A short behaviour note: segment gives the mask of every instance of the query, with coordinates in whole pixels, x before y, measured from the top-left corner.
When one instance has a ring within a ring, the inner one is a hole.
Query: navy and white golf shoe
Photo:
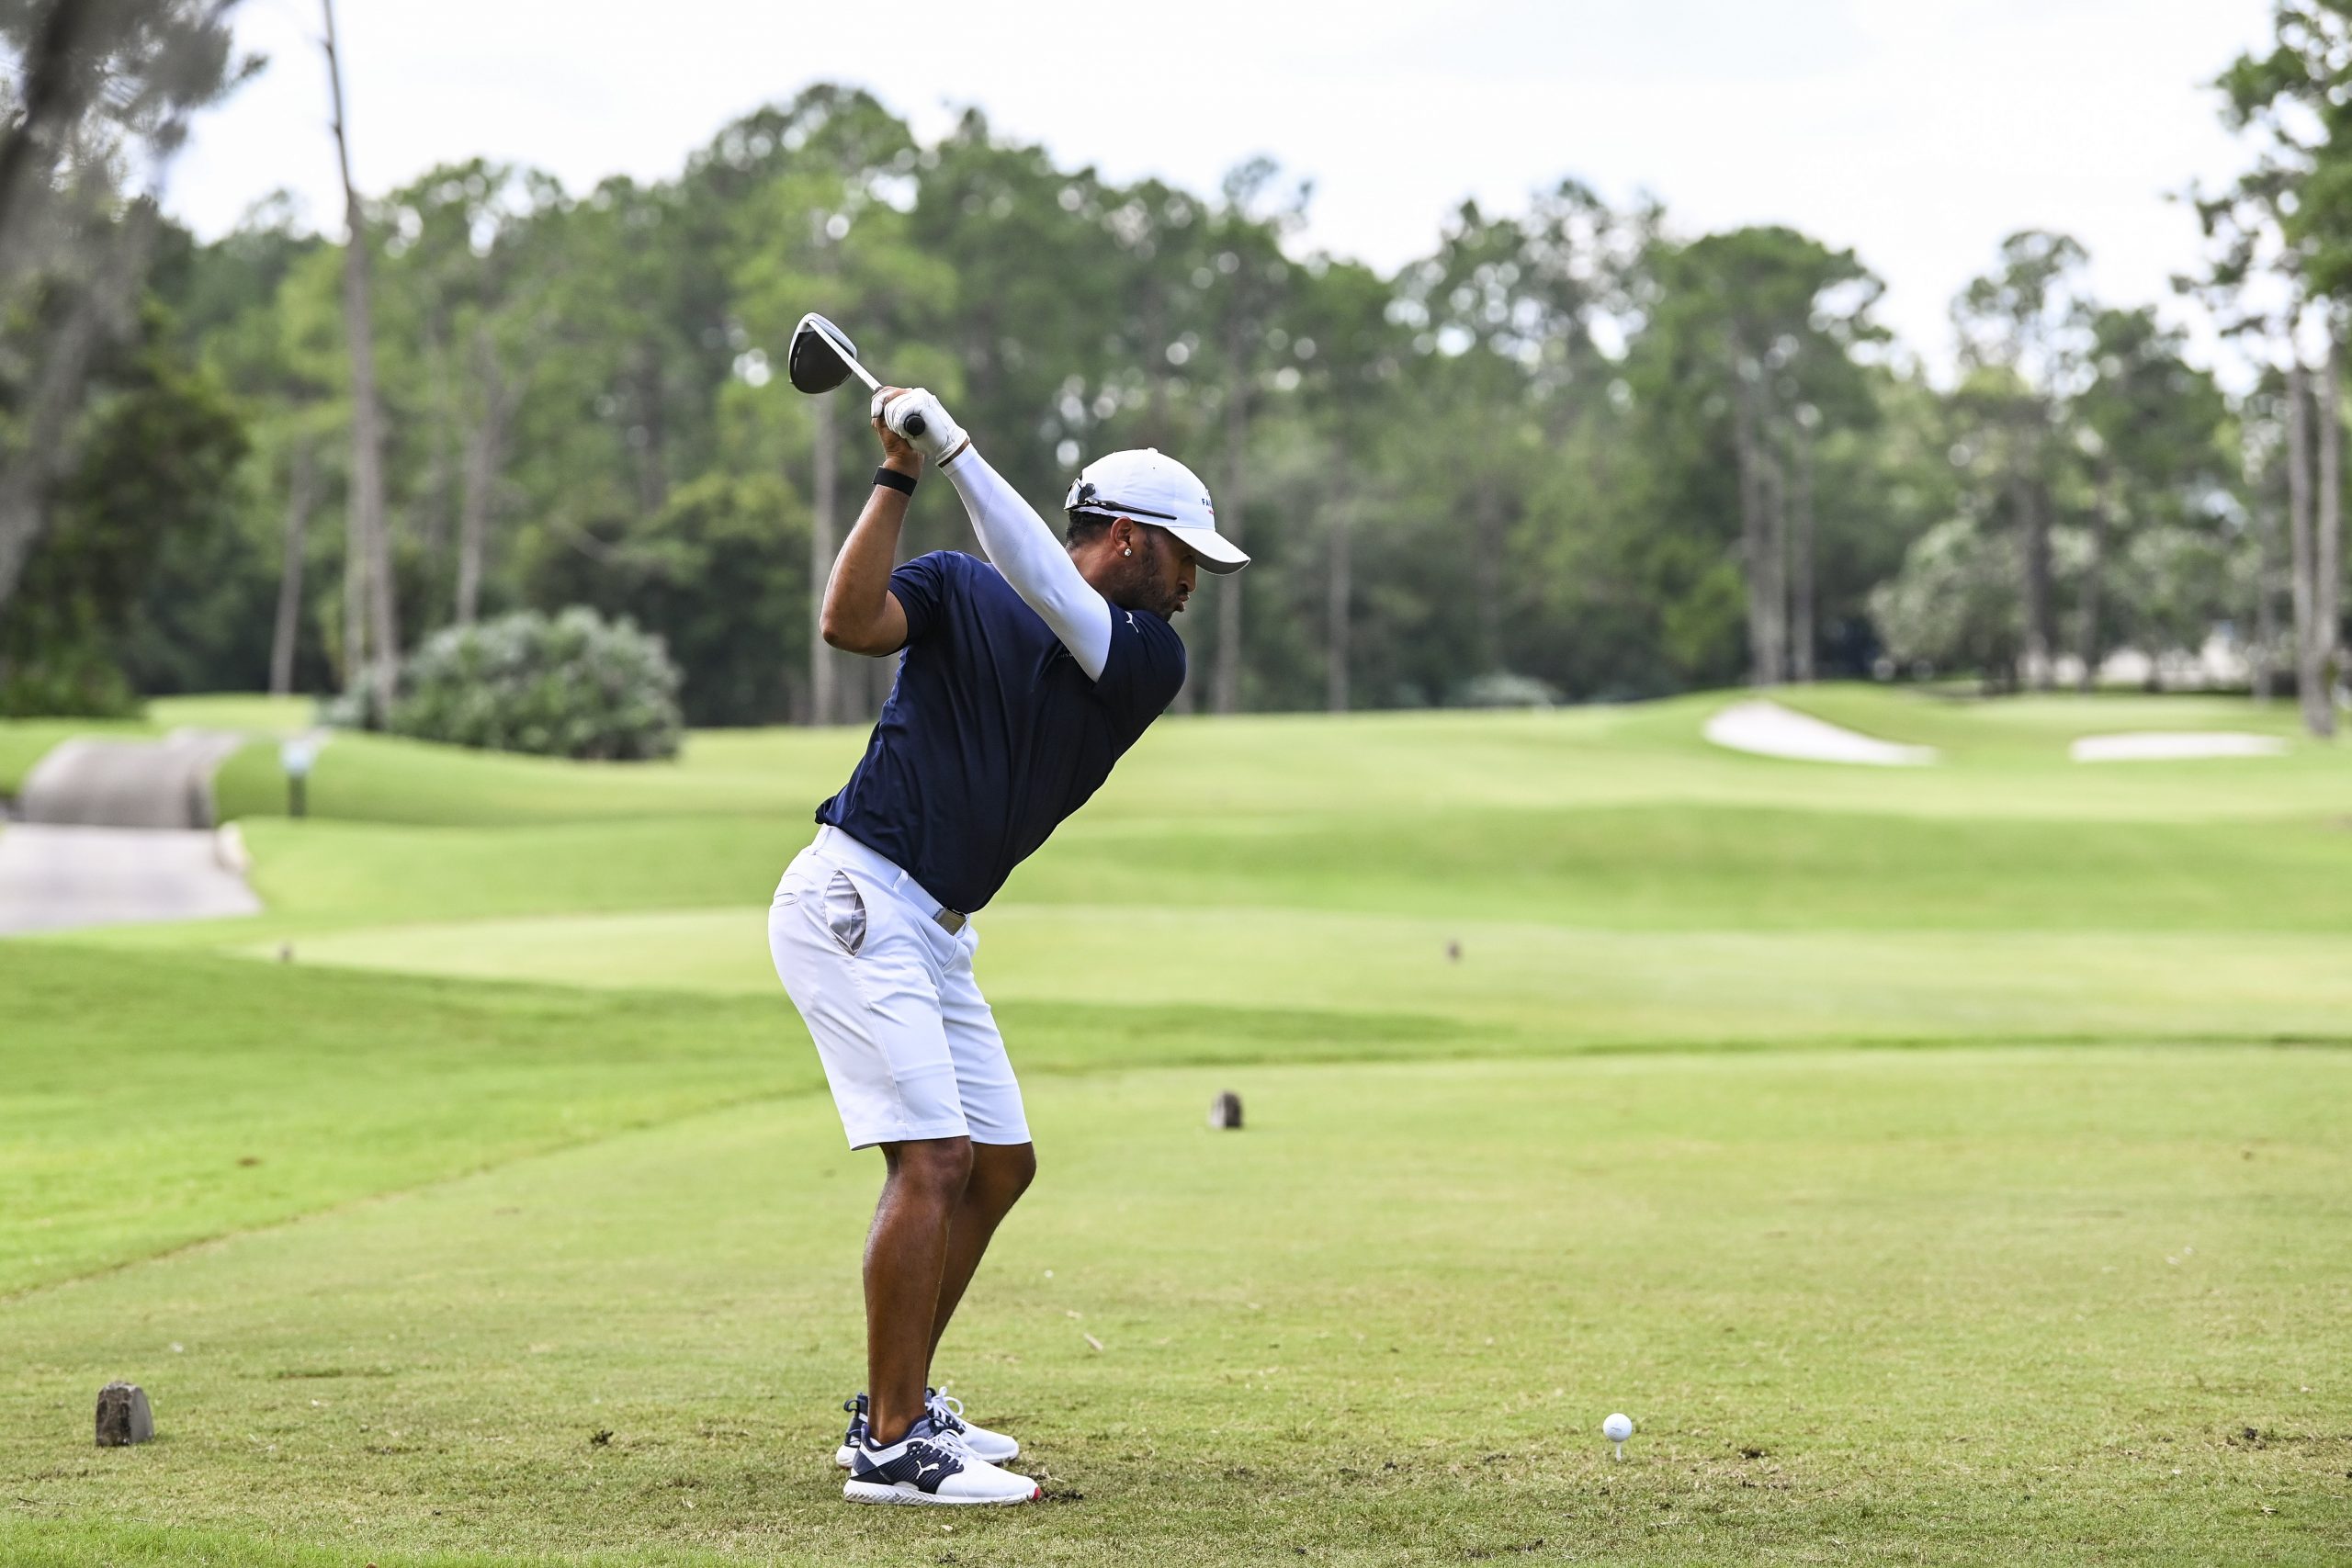
[[[939,1389],[926,1389],[926,1409],[936,1430],[958,1436],[979,1459],[1001,1466],[1020,1456],[1020,1444],[1012,1437],[977,1426],[965,1419],[961,1401]],[[842,1408],[850,1416],[847,1431],[835,1454],[835,1464],[847,1470],[852,1464],[854,1454],[866,1429],[868,1396],[862,1393],[844,1402]]]
[[[916,1421],[900,1443],[876,1448],[869,1434],[861,1429],[843,1491],[844,1499],[858,1503],[924,1506],[1011,1506],[1038,1499],[1042,1491],[1031,1478],[1006,1471],[978,1457],[957,1434],[937,1430],[929,1413]]]

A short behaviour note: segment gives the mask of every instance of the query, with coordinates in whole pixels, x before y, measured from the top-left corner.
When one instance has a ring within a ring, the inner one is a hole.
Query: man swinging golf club
[[[1034,1482],[1008,1469],[1019,1444],[962,1418],[961,1405],[929,1387],[930,1362],[994,1230],[1030,1183],[1036,1166],[1019,1088],[971,966],[978,939],[968,919],[1099,785],[1183,684],[1186,654],[1169,619],[1182,610],[1201,570],[1233,573],[1250,558],[1217,534],[1206,489],[1186,467],[1151,449],[1117,452],[1089,465],[1067,496],[1064,540],[986,463],[932,392],[882,387],[871,404],[884,455],[872,493],[837,558],[824,597],[821,629],[828,644],[877,658],[905,650],[895,684],[848,785],[817,809],[818,835],[784,874],[770,914],[770,947],[780,978],[812,1034],[852,1147],[880,1146],[887,1174],[864,1256],[868,1380],[836,1459],[851,1472],[843,1495],[857,1502],[939,1505],[1015,1504],[1039,1495]],[[945,473],[966,506],[987,559],[943,550],[892,569],[902,520],[926,459]]]

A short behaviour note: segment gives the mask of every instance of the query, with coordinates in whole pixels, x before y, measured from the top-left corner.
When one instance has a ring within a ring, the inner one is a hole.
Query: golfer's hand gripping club
[[[876,389],[871,406],[872,417],[885,428],[907,440],[927,461],[944,465],[969,444],[967,436],[932,392],[922,388],[908,389],[886,387]]]

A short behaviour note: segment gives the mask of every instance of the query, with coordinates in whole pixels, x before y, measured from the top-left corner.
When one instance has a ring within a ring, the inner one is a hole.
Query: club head
[[[843,333],[821,314],[810,313],[804,316],[797,327],[790,344],[787,364],[788,378],[795,389],[806,394],[825,393],[841,386],[851,376],[851,362],[856,358],[855,345]]]

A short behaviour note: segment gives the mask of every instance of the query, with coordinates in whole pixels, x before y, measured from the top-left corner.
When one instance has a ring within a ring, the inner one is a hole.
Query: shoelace
[[[964,1408],[959,1399],[949,1394],[942,1388],[932,1391],[927,1401],[927,1407],[934,1416],[935,1424],[941,1428],[961,1433],[965,1426],[962,1416]]]
[[[934,1427],[933,1434],[924,1441],[952,1455],[967,1466],[985,1463],[968,1446],[960,1432]]]

